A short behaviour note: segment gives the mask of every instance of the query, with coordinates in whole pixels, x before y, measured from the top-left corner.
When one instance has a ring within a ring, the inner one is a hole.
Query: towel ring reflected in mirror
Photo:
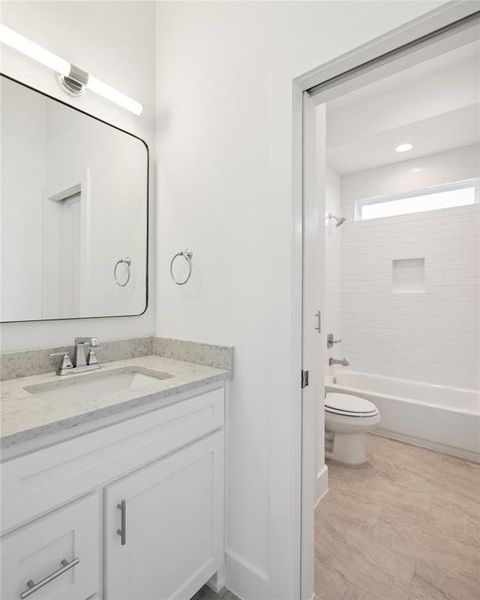
[[[180,285],[185,285],[189,280],[191,276],[192,272],[192,261],[193,253],[191,249],[185,248],[184,250],[176,253],[172,258],[170,265],[170,271],[171,277],[175,284]],[[187,275],[184,280],[179,280],[175,277],[174,272],[174,264],[177,258],[182,257],[186,262],[188,266],[188,271]]]
[[[114,278],[117,285],[121,287],[125,287],[129,283],[131,275],[131,262],[132,262],[130,257],[125,257],[127,258],[122,258],[117,261],[114,268]],[[124,282],[118,280],[117,270],[120,264],[126,265],[126,272],[127,274]]]

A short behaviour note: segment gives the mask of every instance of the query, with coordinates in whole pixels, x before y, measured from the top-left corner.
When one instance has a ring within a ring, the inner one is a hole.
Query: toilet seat
[[[371,417],[378,414],[378,410],[373,403],[361,397],[340,393],[327,393],[325,400],[325,412],[336,415],[354,418]]]

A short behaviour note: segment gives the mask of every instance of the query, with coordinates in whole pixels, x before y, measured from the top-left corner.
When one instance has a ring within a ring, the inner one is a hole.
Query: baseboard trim
[[[225,570],[224,564],[206,583],[207,587],[213,591],[218,594],[220,592],[224,589],[226,585]]]
[[[328,491],[328,466],[324,464],[321,470],[317,474],[315,485],[315,507],[325,495]]]
[[[225,565],[226,569],[226,587],[240,598],[254,598],[257,600],[266,600],[269,598],[270,586],[270,579],[267,573],[234,551],[227,548],[226,553],[226,561]]]
[[[431,450],[470,461],[480,463],[480,453],[469,451],[439,443],[426,440],[412,436],[402,434],[388,430],[379,428],[374,431],[372,435],[377,435]]]

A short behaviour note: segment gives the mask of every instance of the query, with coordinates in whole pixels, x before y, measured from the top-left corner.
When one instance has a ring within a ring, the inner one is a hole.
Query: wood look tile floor
[[[480,465],[370,434],[367,438],[368,464],[358,467],[347,467],[333,463],[329,464],[329,493],[316,507],[315,524],[316,555],[315,560],[315,588],[317,600],[480,600]]]

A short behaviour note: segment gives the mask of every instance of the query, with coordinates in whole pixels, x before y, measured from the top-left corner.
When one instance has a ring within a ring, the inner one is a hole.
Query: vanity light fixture
[[[410,143],[403,143],[399,145],[394,149],[398,152],[405,152],[410,151],[413,147],[414,146]]]
[[[49,68],[55,72],[57,80],[62,89],[71,96],[79,96],[89,89],[116,104],[137,115],[142,114],[143,108],[140,103],[99,80],[80,68],[57,56],[39,45],[0,23],[0,42],[16,50]]]

